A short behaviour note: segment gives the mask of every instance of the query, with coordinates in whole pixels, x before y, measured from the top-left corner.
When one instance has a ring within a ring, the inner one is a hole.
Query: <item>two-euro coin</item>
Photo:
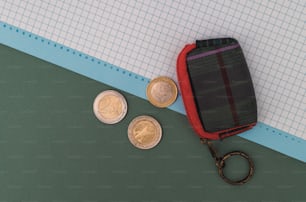
[[[130,142],[136,147],[140,149],[150,149],[156,146],[160,141],[162,137],[162,129],[158,121],[152,117],[150,116],[142,115],[144,116],[139,116],[133,119],[130,123],[128,127],[128,137]]]
[[[93,105],[93,110],[96,117],[102,122],[108,124],[114,124],[119,122],[126,116],[127,112],[127,104],[126,100],[123,95],[116,91],[112,90],[108,90],[101,92],[95,99]]]

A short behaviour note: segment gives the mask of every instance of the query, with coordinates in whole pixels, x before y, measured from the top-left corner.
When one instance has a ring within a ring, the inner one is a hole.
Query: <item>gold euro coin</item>
[[[157,120],[152,117],[143,115],[145,116],[139,116],[133,119],[129,125],[128,128],[128,137],[130,142],[136,147],[140,149],[150,149],[154,147],[160,142],[162,135],[162,129],[160,125]]]
[[[146,90],[146,94],[148,99],[150,103],[157,107],[158,107],[162,108],[167,107],[174,103],[177,97],[178,91],[177,87],[175,83],[172,79],[162,76],[164,77],[158,77],[152,80],[148,85]]]
[[[108,90],[102,92],[95,98],[93,106],[93,110],[96,117],[102,122],[108,124],[114,124],[119,122],[124,118],[127,113],[127,104],[126,100],[123,95],[122,96],[119,92],[112,90]]]

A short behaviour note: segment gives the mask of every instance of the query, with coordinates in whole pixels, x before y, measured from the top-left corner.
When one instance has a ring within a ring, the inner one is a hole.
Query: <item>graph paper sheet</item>
[[[104,67],[116,67],[117,72],[133,74],[135,80],[131,82],[131,78],[126,77],[126,83],[131,85],[121,85],[122,89],[144,98],[144,92],[132,86],[140,76],[144,82],[136,85],[145,87],[146,82],[157,76],[169,76],[176,81],[176,57],[186,43],[194,43],[196,39],[204,39],[220,37],[234,37],[240,42],[248,64],[253,81],[257,98],[259,121],[266,126],[271,126],[273,132],[277,130],[296,137],[293,141],[306,141],[306,120],[305,116],[306,106],[306,97],[305,61],[306,53],[305,39],[306,1],[240,1],[236,0],[228,1],[157,1],[126,1],[122,0],[112,1],[80,0],[76,1],[67,1],[1,0],[0,5],[0,19],[2,23],[2,32],[15,30],[19,35],[15,37],[9,34],[1,39],[3,43],[63,66],[70,66],[72,70],[116,87],[117,81],[121,83],[121,76],[108,72]],[[66,49],[75,55],[77,50],[80,57],[91,58],[92,63],[80,61],[76,59],[68,60],[71,56],[60,59],[65,54],[57,54],[61,49]],[[179,98],[179,104],[174,105],[173,110],[181,111],[182,106]],[[36,43],[33,36],[40,39],[45,45]],[[105,62],[103,67],[93,65],[97,60],[99,64]],[[50,48],[50,44],[54,44],[54,50]],[[103,78],[99,79],[99,74],[104,74]],[[95,69],[90,72],[90,66]]]

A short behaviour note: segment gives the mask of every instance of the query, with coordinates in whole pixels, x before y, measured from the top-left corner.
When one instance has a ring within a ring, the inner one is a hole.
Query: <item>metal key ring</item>
[[[253,162],[246,153],[239,151],[232,151],[234,152],[230,152],[224,155],[220,160],[218,168],[218,172],[221,178],[228,183],[234,185],[240,185],[244,184],[250,180],[254,173],[254,164]],[[240,156],[244,158],[248,161],[249,167],[249,171],[247,175],[242,179],[235,181],[236,180],[232,180],[225,176],[223,170],[225,166],[225,161],[231,157],[233,156]]]
[[[236,151],[230,152],[226,154],[222,157],[219,157],[216,150],[214,148],[211,141],[207,140],[208,139],[201,138],[201,140],[202,144],[206,144],[208,147],[211,154],[215,161],[215,163],[218,169],[218,172],[221,178],[226,182],[232,185],[240,185],[244,184],[250,180],[254,173],[254,164],[253,162],[246,153],[240,151]],[[246,159],[248,161],[249,167],[249,171],[247,175],[243,179],[235,181],[230,179],[224,175],[223,169],[224,169],[226,160],[233,156],[237,156],[237,155],[242,157]]]

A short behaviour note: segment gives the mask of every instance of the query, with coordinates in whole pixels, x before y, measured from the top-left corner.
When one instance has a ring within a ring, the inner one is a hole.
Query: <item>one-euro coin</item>
[[[171,79],[167,77],[161,76],[163,77],[158,77],[152,80],[148,85],[146,90],[146,94],[148,99],[151,104],[155,106],[160,108],[164,108],[169,106],[174,103],[176,99],[178,94],[178,90],[176,85],[174,81]]]

